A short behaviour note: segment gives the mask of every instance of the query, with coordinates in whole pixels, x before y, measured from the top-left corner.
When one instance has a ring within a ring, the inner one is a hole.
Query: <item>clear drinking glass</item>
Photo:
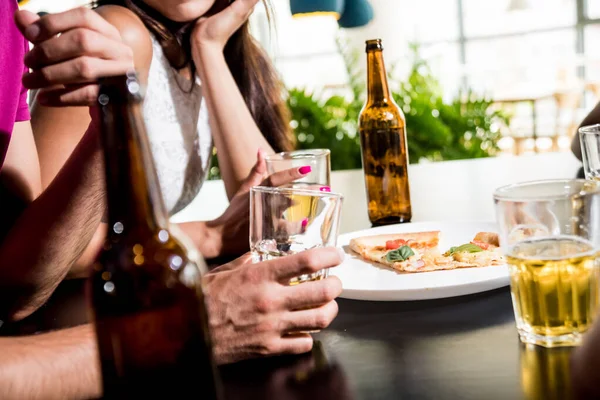
[[[307,190],[292,188],[278,188],[257,186],[252,188],[250,194],[250,248],[252,252],[254,262],[269,260],[294,254],[314,248],[330,246],[336,246],[340,220],[343,197],[339,194],[312,190]],[[307,281],[324,279],[328,274],[328,270],[323,270],[318,273],[303,275],[291,280],[289,284],[295,284]]]
[[[514,184],[497,189],[494,195],[501,246],[507,258],[511,280],[511,292],[518,333],[522,342],[549,347],[580,345],[582,335],[591,325],[598,311],[599,300],[598,289],[600,278],[599,250],[600,246],[600,182],[579,179],[575,180],[548,180]]]
[[[304,166],[311,166],[311,172],[302,178],[295,181],[289,186],[301,188],[312,185],[330,186],[330,175],[331,171],[330,160],[330,150],[326,149],[312,149],[308,150],[300,150],[289,152],[283,152],[267,156],[266,161],[268,173],[270,174],[293,168],[298,168]]]
[[[579,129],[579,136],[585,175],[586,179],[596,180],[600,181],[600,124],[583,127]]]

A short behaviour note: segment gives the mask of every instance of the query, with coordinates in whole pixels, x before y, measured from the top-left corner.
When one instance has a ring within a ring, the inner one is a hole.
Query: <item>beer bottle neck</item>
[[[367,51],[367,73],[368,79],[367,83],[368,87],[368,97],[367,102],[368,104],[387,103],[391,100],[382,50],[374,49]]]
[[[145,127],[142,117],[140,87],[136,77],[129,75],[106,79],[101,86],[99,98],[102,115],[102,140],[105,158],[106,184],[109,226],[110,235],[125,235],[132,231],[144,230],[155,233],[162,228],[166,228],[168,219],[164,205]]]

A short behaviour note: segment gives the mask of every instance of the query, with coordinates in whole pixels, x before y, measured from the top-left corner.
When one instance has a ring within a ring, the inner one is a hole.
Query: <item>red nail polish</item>
[[[301,222],[302,229],[303,228],[305,228],[307,226],[308,222],[308,218],[304,218]]]
[[[328,186],[324,186],[319,189],[319,190],[323,192],[331,192],[331,188]]]
[[[311,172],[312,170],[311,166],[303,166],[298,169],[298,170],[300,174],[305,175]]]

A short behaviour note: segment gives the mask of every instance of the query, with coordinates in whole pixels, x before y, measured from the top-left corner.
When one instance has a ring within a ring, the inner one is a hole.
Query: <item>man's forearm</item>
[[[91,271],[90,267],[95,260],[105,241],[107,230],[107,223],[100,223],[92,238],[83,252],[76,262],[73,263],[66,278],[68,279],[81,278],[85,278],[89,276]]]
[[[0,338],[0,398],[7,400],[36,399],[86,399],[99,397],[101,393],[100,377],[95,336],[91,325],[87,325],[39,335],[24,337],[10,337]]]
[[[102,153],[95,133],[89,130],[63,168],[46,190],[23,212],[9,232],[0,249],[0,311],[0,319],[20,319],[28,315],[44,303],[65,276],[74,262],[81,254],[91,239],[100,221],[104,207],[104,193]]]

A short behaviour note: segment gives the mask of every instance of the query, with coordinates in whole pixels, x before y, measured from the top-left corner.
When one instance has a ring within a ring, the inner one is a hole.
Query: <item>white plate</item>
[[[331,274],[339,277],[343,285],[342,298],[362,300],[391,301],[419,300],[445,298],[483,292],[509,285],[508,269],[506,265],[415,273],[400,273],[363,260],[351,251],[348,246],[351,239],[356,237],[389,233],[415,232],[441,230],[439,247],[442,252],[448,248],[470,242],[478,231],[497,232],[496,224],[491,222],[420,222],[386,226],[340,235],[337,244],[345,250],[346,257],[341,266],[331,269]]]

